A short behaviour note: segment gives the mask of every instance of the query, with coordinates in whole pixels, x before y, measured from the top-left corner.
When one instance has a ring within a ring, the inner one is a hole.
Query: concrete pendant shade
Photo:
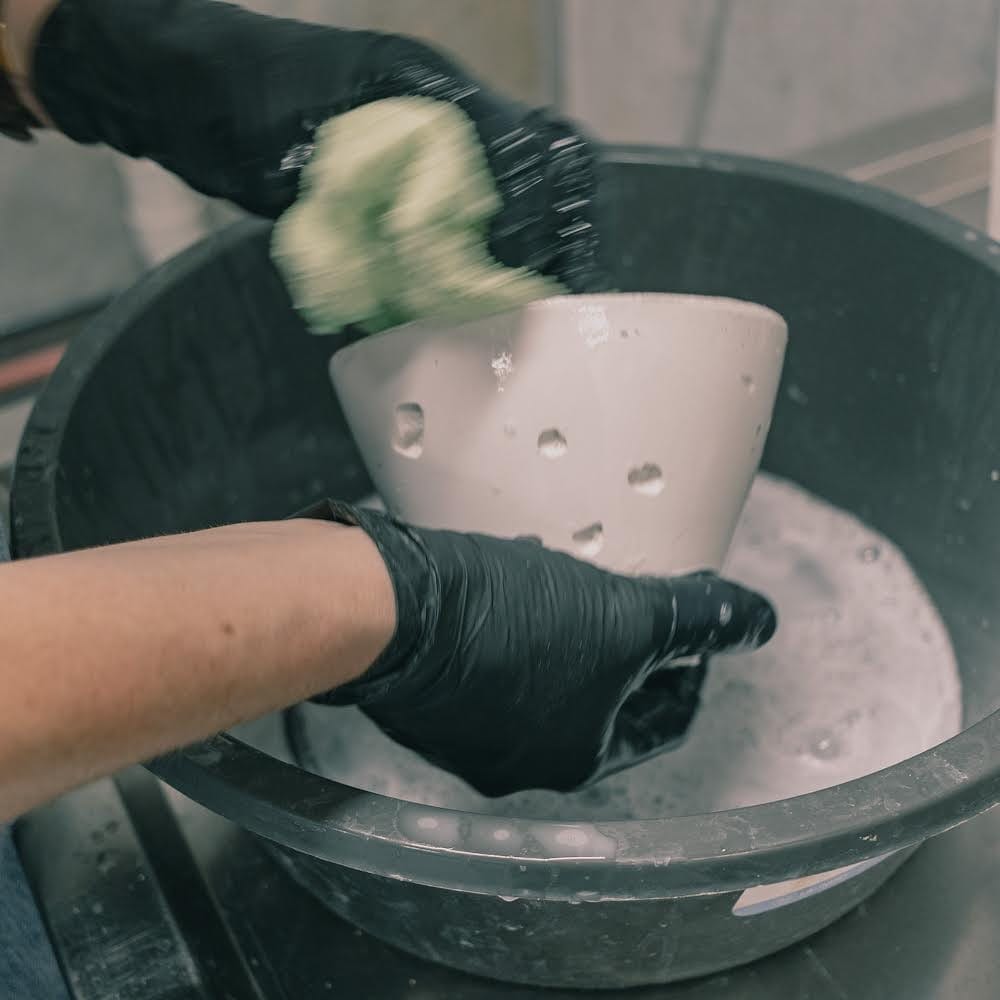
[[[669,294],[610,294],[553,298],[463,325],[409,324],[362,340],[338,352],[331,361],[332,379],[370,475],[389,510],[411,524],[508,536],[536,536],[548,546],[626,573],[667,573],[720,568],[765,445],[784,357],[788,329],[782,317],[762,306],[727,299]]]

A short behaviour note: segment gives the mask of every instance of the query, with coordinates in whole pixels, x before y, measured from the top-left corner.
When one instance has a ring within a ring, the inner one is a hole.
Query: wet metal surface
[[[193,852],[168,864],[141,848],[119,790],[132,807],[158,816],[154,825],[161,848],[175,835],[152,777],[134,774],[119,785],[104,781],[36,814],[22,831],[27,866],[79,1000],[200,1000],[204,998],[318,1000],[329,997],[373,1000],[461,998],[475,1000],[579,997],[571,991],[542,991],[475,979],[407,956],[338,920],[295,885],[250,836],[173,793],[168,794]],[[999,965],[995,943],[1000,937],[1000,913],[995,894],[1000,881],[1000,812],[993,811],[927,844],[880,892],[836,924],[803,944],[728,974],[671,986],[601,994],[612,1000],[771,1000],[775,997],[816,1000],[993,1000]],[[165,898],[180,893],[189,899],[183,916],[171,915]],[[213,905],[198,917],[198,900]]]

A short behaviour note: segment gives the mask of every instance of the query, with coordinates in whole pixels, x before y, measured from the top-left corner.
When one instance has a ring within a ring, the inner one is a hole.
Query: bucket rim
[[[473,893],[549,899],[648,899],[729,891],[823,872],[879,857],[909,847],[972,818],[1000,800],[1000,710],[934,748],[872,774],[809,794],[746,808],[691,816],[592,823],[573,823],[492,817],[418,805],[355,789],[286,763],[226,733],[153,761],[148,766],[161,779],[208,808],[276,844],[358,870]],[[18,451],[11,494],[12,548],[16,558],[62,552],[63,542],[55,514],[56,471],[65,421],[94,368],[132,320],[177,281],[231,247],[268,232],[270,223],[248,219],[204,240],[154,270],[112,302],[72,343],[35,404]],[[1000,277],[1000,245],[975,229],[896,195],[810,168],[735,155],[635,146],[609,148],[606,159],[611,165],[644,164],[739,174],[790,185],[881,212],[938,239]],[[455,843],[400,832],[403,828],[419,830],[422,817],[461,834]],[[568,829],[567,850],[522,852],[521,844],[555,843]],[[500,824],[518,835],[502,841],[489,836]]]

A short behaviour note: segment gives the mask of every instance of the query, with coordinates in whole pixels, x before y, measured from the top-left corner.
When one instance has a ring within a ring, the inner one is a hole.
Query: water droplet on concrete
[[[572,539],[578,550],[583,556],[593,557],[599,554],[604,544],[604,535],[603,526],[599,521],[574,533]]]
[[[877,546],[866,546],[860,550],[859,557],[863,563],[872,563],[877,562],[881,555],[881,549]]]
[[[425,426],[424,410],[418,403],[403,403],[396,407],[393,447],[396,452],[404,457],[411,459],[419,459],[423,452],[423,446]]]
[[[757,388],[754,378],[748,374],[741,375],[741,380],[746,390],[749,395],[755,395]]]
[[[491,362],[491,367],[498,384],[499,391],[503,391],[506,382],[512,373],[514,368],[512,356],[510,352],[504,351],[496,353]]]
[[[566,439],[558,429],[552,428],[542,432],[538,438],[538,449],[540,454],[547,459],[554,460],[562,457],[568,452],[568,444]]]
[[[724,627],[731,622],[733,615],[733,608],[731,604],[727,602],[723,602],[719,611],[719,624]]]
[[[636,492],[648,496],[657,496],[661,494],[665,487],[662,470],[657,464],[647,463],[641,466],[633,468],[628,475],[628,483]]]
[[[607,342],[610,338],[610,328],[606,310],[603,306],[585,305],[581,307],[579,315],[580,329],[583,334],[588,348],[593,349]]]

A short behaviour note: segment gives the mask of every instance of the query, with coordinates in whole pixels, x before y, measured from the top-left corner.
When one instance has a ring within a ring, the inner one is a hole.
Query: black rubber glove
[[[527,788],[574,789],[680,743],[697,710],[704,667],[677,665],[716,653],[759,646],[770,638],[776,627],[775,613],[764,598],[708,573],[665,580],[621,577],[529,541],[509,541],[480,535],[416,529],[374,512],[326,501],[301,514],[359,526],[373,539],[387,565],[396,593],[398,626],[394,638],[379,660],[359,679],[318,700],[336,704],[358,704],[391,737],[460,776],[485,795],[498,796]]]
[[[571,124],[491,94],[446,58],[421,42],[397,36],[342,30],[260,15],[216,0],[63,0],[42,29],[34,64],[34,88],[48,114],[64,133],[82,143],[103,142],[131,156],[152,158],[205,194],[229,200],[256,214],[275,218],[296,199],[300,167],[307,161],[314,129],[329,117],[382,97],[420,95],[455,103],[471,117],[483,143],[504,204],[491,231],[491,250],[505,265],[529,267],[563,281],[572,292],[601,290],[597,233],[592,217],[596,167],[592,148]]]

